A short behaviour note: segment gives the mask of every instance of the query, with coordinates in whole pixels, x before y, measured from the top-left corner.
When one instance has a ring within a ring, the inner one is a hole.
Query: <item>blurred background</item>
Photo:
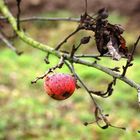
[[[47,96],[43,89],[43,80],[38,81],[38,83],[32,85],[31,81],[42,74],[59,61],[55,56],[50,56],[50,64],[47,65],[44,61],[46,54],[29,46],[17,38],[10,40],[18,50],[24,52],[20,57],[10,50],[0,40],[0,120],[0,140],[51,140],[55,139],[60,140],[140,140],[140,134],[136,133],[137,129],[140,129],[140,116],[137,101],[137,96],[135,90],[119,80],[115,88],[113,95],[106,99],[96,98],[100,105],[104,108],[104,113],[109,113],[109,120],[113,125],[120,126],[124,126],[129,129],[127,131],[111,128],[102,131],[96,124],[90,125],[86,127],[82,124],[86,121],[94,121],[94,107],[88,95],[83,88],[77,89],[71,98],[64,101],[56,101]],[[99,8],[106,7],[109,9],[109,21],[114,24],[121,24],[125,29],[124,37],[126,41],[128,48],[131,49],[140,32],[139,28],[140,24],[140,0],[113,0],[88,0],[88,10],[91,15],[95,13]],[[52,0],[24,0],[21,4],[21,17],[37,16],[46,17],[79,17],[84,11],[84,0],[79,0],[75,1],[71,0],[58,0],[60,1]],[[36,40],[54,47],[69,34],[74,31],[78,24],[74,22],[54,21],[33,21],[31,22],[25,22],[21,24],[25,31]],[[111,77],[95,69],[86,67],[81,65],[75,65],[77,73],[79,74],[81,78],[89,88],[99,90],[105,90],[107,85],[112,79]],[[136,51],[134,63],[133,67],[129,68],[127,76],[140,84],[139,76],[140,77],[139,65],[140,59],[140,47],[138,47]],[[83,36],[94,35],[92,32],[82,31],[75,35],[65,44],[63,49],[68,50],[74,43],[78,44]],[[89,44],[83,46],[77,53],[89,53],[96,54],[98,53],[95,46],[94,38],[93,37]],[[113,61],[109,58],[103,58],[99,63],[107,67],[110,62],[110,67],[121,66],[125,64],[125,60],[123,58],[120,62]],[[7,0],[8,5],[13,14],[16,15],[17,13],[16,1],[11,0]],[[8,35],[12,35],[13,33],[10,26],[3,24],[3,30]],[[62,69],[55,72],[70,73],[67,67],[63,67]]]

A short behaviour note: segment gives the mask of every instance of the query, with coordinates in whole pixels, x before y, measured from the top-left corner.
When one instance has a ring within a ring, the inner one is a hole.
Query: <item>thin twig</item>
[[[77,74],[74,69],[74,66],[72,62],[71,64],[71,66],[68,62],[64,61],[66,65],[67,65],[70,70],[74,75],[76,78],[81,84],[85,89],[90,96],[96,108],[95,111],[95,115],[96,121],[88,123],[89,122],[83,123],[86,125],[91,124],[95,122],[97,123],[100,128],[104,129],[108,128],[108,126],[124,130],[126,129],[125,127],[121,127],[115,126],[109,123],[108,119],[107,121],[107,116],[109,115],[103,114],[103,110],[102,109],[98,104],[97,102],[88,88],[80,78]],[[102,127],[99,123],[99,120],[101,120],[105,122],[105,125],[103,126]],[[115,79],[114,79],[113,82],[117,80]]]
[[[87,14],[88,5],[87,0],[85,0],[85,13]]]
[[[85,58],[84,57],[90,58],[94,58],[98,60],[100,60],[100,58],[107,57],[111,57],[111,55],[107,54],[101,55],[103,56],[96,54],[98,55],[94,54],[76,54],[78,55],[74,55],[78,58],[83,58],[81,57]],[[126,56],[122,55],[121,57],[126,59]]]
[[[88,122],[84,122],[85,127],[86,126],[91,124],[98,123],[96,122],[101,120],[101,118],[99,118],[94,121]],[[106,117],[110,116],[108,115],[110,114],[105,114]]]
[[[126,73],[128,68],[134,64],[131,63],[133,60],[134,53],[139,42],[140,38],[140,35],[137,40],[134,44],[133,48],[130,54],[130,56],[129,56],[125,66],[123,66],[123,71],[122,76],[125,76]]]
[[[31,84],[37,83],[38,80],[43,79],[50,73],[55,71],[53,70],[56,70],[58,68],[62,68],[62,67],[64,63],[64,57],[61,57],[59,63],[56,65],[50,68],[49,68],[47,72],[41,76],[37,77],[35,80],[31,81]]]
[[[59,50],[62,45],[67,42],[67,40],[75,34],[80,30],[82,29],[78,26],[77,29],[70,34],[60,43],[59,43],[55,49],[55,50]]]
[[[100,91],[96,91],[90,90],[89,92],[92,94],[99,96],[103,98],[106,98],[112,95],[114,88],[113,90],[113,86],[116,84],[116,80],[118,79],[114,78],[113,79],[113,80],[109,83],[106,91],[104,92]]]
[[[75,53],[82,44],[80,43],[79,42],[78,46],[73,45],[72,48],[71,53],[70,51],[70,56],[72,59]]]
[[[99,107],[100,106],[96,103],[96,101],[90,91],[84,83],[77,74],[74,69],[74,67],[72,63],[71,62],[71,66],[68,62],[64,61],[67,66],[74,75],[76,78],[81,84],[83,86],[90,96],[95,106],[98,106],[98,108],[100,108],[101,111],[101,107]]]
[[[32,17],[28,17],[20,18],[20,22],[24,22],[37,21],[38,22],[39,21],[43,22],[41,21],[62,21],[75,22],[80,22],[80,18],[65,17],[64,18],[60,17],[53,17],[55,18],[51,17],[38,17],[34,16]],[[6,20],[7,22],[7,18],[6,18],[2,16],[0,16],[0,20]]]
[[[47,54],[44,60],[46,64],[49,64],[50,63],[49,60],[50,53],[47,53]]]
[[[18,50],[11,44],[13,43],[10,43],[6,37],[1,33],[3,32],[0,32],[0,40],[2,40],[6,45],[6,46],[16,53],[17,55],[21,55],[23,52],[16,51]]]
[[[80,42],[76,47],[75,44],[72,46],[72,51],[71,49],[70,56],[71,58],[75,55],[76,51],[80,48],[82,44],[87,44],[90,40],[91,37],[89,36],[85,37],[83,37]]]
[[[4,1],[2,0],[0,2],[0,10],[4,16],[8,18],[8,20],[12,27],[15,32],[16,32],[20,39],[21,39],[25,42],[32,47],[40,50],[44,52],[48,52],[60,58],[63,55],[64,56],[66,60],[72,61],[72,62],[87,66],[95,68],[103,72],[104,72],[109,75],[117,78],[126,83],[137,90],[140,89],[140,85],[139,84],[134,82],[133,80],[129,79],[128,78],[124,76],[123,78],[122,75],[118,73],[113,71],[110,69],[99,64],[94,63],[89,61],[83,60],[79,58],[75,57],[71,58],[69,54],[63,53],[59,51],[57,51],[51,47],[47,45],[40,43],[36,41],[30,37],[28,36],[22,31],[17,30],[16,21],[15,19],[8,9],[4,3]]]
[[[95,112],[96,121],[99,126],[104,129],[109,127],[109,126],[113,127],[115,126],[111,125],[107,119],[105,114],[103,114],[103,111],[97,103],[95,99],[88,88],[76,73],[74,69],[74,67],[73,63],[76,63],[84,65],[91,67],[93,67],[106,73],[114,77],[115,78],[114,82],[117,79],[119,79],[125,82],[131,86],[137,89],[137,90],[140,89],[140,85],[129,79],[124,76],[122,78],[122,75],[110,69],[96,63],[91,63],[93,62],[83,60],[76,57],[75,56],[71,57],[70,54],[62,53],[60,51],[56,51],[56,50],[46,45],[40,43],[25,35],[24,32],[17,30],[16,21],[10,12],[4,4],[4,1],[2,0],[0,2],[0,10],[2,11],[3,15],[8,18],[8,20],[17,34],[23,41],[32,46],[35,48],[39,49],[43,51],[48,52],[55,55],[60,58],[61,57],[63,57],[63,59],[67,60],[72,63],[71,64],[70,66],[72,71],[78,80],[85,89],[89,94],[95,106],[96,107]],[[51,71],[50,72],[57,68],[62,67],[63,63],[60,63],[47,71]],[[97,120],[100,118],[105,124],[104,126],[100,126],[100,125]],[[35,80],[35,82],[40,79],[45,78],[43,77],[47,75],[43,75],[43,76],[37,78],[37,80]],[[67,41],[70,35],[64,41],[64,42],[61,42],[60,45],[61,47],[61,43],[63,44]],[[108,89],[112,88],[113,83],[111,83]],[[116,127],[114,128],[118,128],[120,127]],[[92,26],[91,24],[90,29]],[[85,27],[84,29],[86,29]],[[87,29],[89,29],[88,27]],[[89,23],[88,24],[89,26]]]
[[[17,2],[17,6],[18,10],[17,15],[17,29],[20,30],[20,17],[21,11],[20,6],[21,0],[16,0]]]

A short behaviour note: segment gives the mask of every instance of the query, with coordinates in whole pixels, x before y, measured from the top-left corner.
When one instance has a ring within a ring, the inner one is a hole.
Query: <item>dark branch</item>
[[[55,49],[55,50],[59,50],[62,45],[67,42],[68,39],[81,30],[81,29],[78,25],[78,28],[65,38]]]
[[[31,81],[31,84],[37,83],[37,81],[46,77],[49,73],[54,72],[54,70],[58,68],[62,68],[62,67],[64,63],[64,57],[61,57],[59,62],[55,67],[54,65],[51,69],[50,67],[47,72],[43,75],[36,78],[35,80]]]
[[[6,46],[16,53],[18,55],[20,55],[24,52],[20,52],[11,44],[13,43],[10,43],[8,39],[7,39],[4,35],[0,30],[0,40],[2,40],[6,45]]]
[[[20,30],[20,15],[21,13],[20,4],[22,0],[16,0],[17,2],[17,6],[18,10],[17,15],[17,29]]]
[[[86,58],[94,58],[98,60],[100,60],[100,58],[105,57],[113,57],[111,55],[107,54],[101,55],[103,56],[99,55],[87,54],[76,54],[78,55],[74,55],[78,58],[83,58],[81,57]],[[120,56],[123,58],[127,59],[127,57],[125,56]]]
[[[20,18],[20,22],[24,22],[37,21],[62,21],[75,22],[80,22],[80,18],[75,18],[67,17],[61,18],[63,17],[53,17],[55,18],[51,17],[27,17],[23,18]],[[4,20],[5,21],[6,20],[7,22],[7,18],[6,18],[2,16],[0,16],[0,20]]]
[[[46,64],[49,64],[50,63],[49,60],[50,53],[47,53],[47,54],[44,60]]]
[[[109,83],[106,91],[105,92],[99,91],[92,91],[94,90],[88,91],[91,93],[95,95],[99,96],[103,98],[106,98],[112,95],[114,89],[113,88],[113,87],[116,83],[117,78],[113,78],[113,80]]]
[[[95,121],[100,128],[105,129],[109,127],[112,127],[121,129],[125,130],[125,128],[123,127],[117,127],[113,125],[112,126],[108,120],[107,115],[108,114],[104,114],[102,109],[97,102],[94,96],[95,95],[97,95],[103,97],[107,97],[111,95],[113,91],[113,87],[116,83],[116,79],[120,79],[128,84],[133,87],[137,89],[138,93],[138,99],[140,96],[140,91],[139,93],[140,87],[140,85],[131,80],[130,80],[125,77],[125,73],[126,73],[128,67],[132,66],[131,61],[133,60],[133,56],[137,45],[140,39],[140,36],[134,45],[134,47],[128,59],[125,67],[122,75],[118,73],[119,69],[116,67],[113,69],[108,68],[98,64],[99,63],[87,61],[82,59],[80,59],[74,55],[81,45],[82,44],[84,44],[89,41],[87,37],[85,41],[85,38],[81,40],[80,44],[79,44],[76,48],[74,43],[71,54],[71,56],[69,52],[67,53],[63,53],[59,51],[55,51],[58,50],[66,42],[67,42],[69,38],[76,34],[79,30],[83,29],[84,30],[89,30],[95,33],[95,39],[97,47],[101,55],[105,55],[108,51],[108,48],[103,48],[106,47],[110,39],[112,39],[116,40],[115,44],[116,42],[119,48],[120,44],[123,49],[125,42],[121,42],[120,38],[122,33],[120,31],[118,26],[110,24],[107,19],[108,15],[106,8],[100,9],[97,14],[97,16],[95,19],[88,15],[87,10],[87,0],[85,0],[85,5],[86,9],[85,10],[85,14],[81,15],[80,23],[77,29],[69,35],[54,49],[48,46],[37,42],[30,38],[26,37],[26,35],[22,32],[18,30],[16,30],[20,28],[20,4],[21,0],[17,0],[18,9],[17,22],[17,29],[15,20],[10,12],[6,8],[1,0],[0,3],[0,8],[5,17],[8,17],[8,20],[11,24],[14,30],[21,39],[35,48],[51,53],[55,55],[59,58],[61,57],[60,62],[55,66],[54,66],[47,71],[44,75],[36,78],[32,83],[36,83],[39,79],[43,79],[48,74],[58,68],[61,68],[63,65],[65,63],[71,71],[75,77],[87,92],[91,98],[93,103],[95,107],[95,111],[94,113],[95,117]],[[99,91],[95,92],[90,90],[80,78],[76,72],[75,71],[74,67],[74,63],[79,63],[77,64],[85,65],[91,67],[93,67],[106,73],[112,76],[115,79],[108,84],[107,91],[103,93]],[[126,51],[123,53],[124,55],[128,52],[124,49],[123,51]],[[100,122],[101,121],[105,124],[102,126]],[[47,56],[47,62],[48,60],[48,54]],[[87,126],[90,123],[86,123]],[[111,48],[114,47],[112,44]],[[113,41],[110,42],[113,43]],[[117,35],[116,33],[117,30]]]
[[[90,91],[84,83],[80,78],[75,71],[74,66],[71,62],[71,66],[68,62],[64,61],[67,66],[73,74],[77,80],[78,80],[88,93],[90,96],[95,106],[98,106],[99,109],[100,108],[101,109],[98,105],[96,102],[96,101],[93,96],[90,92]]]
[[[88,5],[87,0],[85,0],[85,14],[87,14]]]
[[[140,39],[140,35],[137,40],[134,44],[133,48],[129,56],[128,55],[128,59],[125,66],[123,66],[123,71],[122,76],[124,77],[127,71],[127,69],[133,65],[132,60],[133,62],[133,58],[135,51]]]

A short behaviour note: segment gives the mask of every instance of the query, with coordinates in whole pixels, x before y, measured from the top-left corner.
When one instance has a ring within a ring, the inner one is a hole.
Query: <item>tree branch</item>
[[[125,76],[126,73],[128,68],[134,64],[132,64],[133,58],[133,56],[135,51],[140,39],[140,36],[139,36],[136,42],[135,42],[131,53],[130,56],[129,56],[125,66],[123,66],[123,71],[122,76]]]
[[[17,27],[19,31],[20,29],[20,20],[21,8],[20,9],[21,0],[16,0],[17,2],[17,10],[18,8],[17,17]]]
[[[69,38],[75,34],[80,30],[82,29],[78,27],[77,26],[76,30],[75,30],[69,35],[61,42],[59,43],[55,49],[56,50],[60,49],[61,46],[65,43],[66,43]]]
[[[6,5],[5,5],[3,0],[0,0],[0,11],[2,12],[3,16],[7,18],[13,29],[19,37],[21,39],[29,45],[35,48],[45,52],[48,52],[60,58],[62,56],[66,59],[74,63],[76,63],[84,65],[91,67],[93,67],[103,72],[104,72],[109,75],[114,77],[115,78],[119,79],[124,82],[126,83],[137,90],[137,91],[140,90],[140,85],[131,80],[124,76],[123,78],[122,75],[118,73],[113,71],[110,69],[96,63],[90,62],[89,61],[80,59],[74,56],[72,59],[69,54],[63,53],[59,51],[58,51],[53,48],[49,46],[38,42],[33,39],[25,34],[22,30],[20,32],[17,28],[16,20],[13,16],[8,9]]]
[[[112,56],[108,54],[104,54],[103,56],[95,54],[77,54],[76,57],[79,58],[93,58],[99,60],[101,59],[99,58],[106,57],[110,57]],[[126,58],[126,56],[121,56],[122,58]]]
[[[0,32],[0,40],[2,40],[6,45],[6,46],[16,53],[17,55],[21,55],[23,52],[18,51],[12,44],[12,43],[9,42],[7,38],[3,35],[1,31]]]
[[[28,17],[20,18],[20,22],[24,22],[37,21],[65,21],[76,22],[80,22],[80,18],[76,18],[66,17],[63,18],[59,17],[53,17],[55,18],[49,17],[38,17],[34,16],[32,17]],[[7,22],[8,19],[6,17],[0,16],[0,20],[6,20]]]

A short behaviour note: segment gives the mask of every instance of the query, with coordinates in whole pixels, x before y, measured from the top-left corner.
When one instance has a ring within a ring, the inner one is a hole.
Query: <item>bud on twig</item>
[[[83,37],[81,40],[81,44],[87,44],[90,40],[91,37],[89,36],[87,37]]]

